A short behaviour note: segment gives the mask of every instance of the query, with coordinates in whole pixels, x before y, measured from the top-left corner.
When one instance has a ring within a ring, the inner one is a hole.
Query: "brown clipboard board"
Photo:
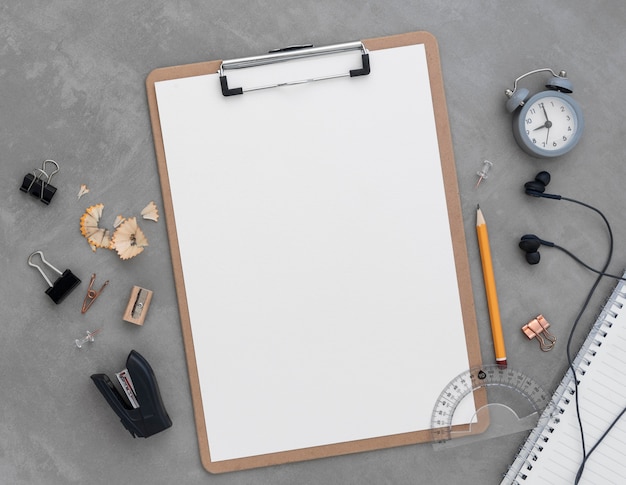
[[[159,114],[155,84],[161,81],[218,73],[222,60],[206,62],[156,69],[147,76],[146,85],[158,169],[162,193],[185,351],[188,369],[201,460],[205,469],[212,473],[219,473],[381,449],[432,441],[434,436],[431,430],[424,430],[260,455],[212,462],[204,413],[184,279],[167,163]],[[430,33],[422,31],[364,40],[363,44],[369,51],[420,44],[425,47],[445,191],[463,321],[470,366],[476,367],[482,364],[468,258],[460,200],[438,48],[436,40]],[[477,410],[487,405],[486,389],[482,388],[473,392]],[[472,433],[480,433],[486,429],[488,422],[482,421],[471,426]],[[469,427],[464,425],[452,429],[466,431]]]

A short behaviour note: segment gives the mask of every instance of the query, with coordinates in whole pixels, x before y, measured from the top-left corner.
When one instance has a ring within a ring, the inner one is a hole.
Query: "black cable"
[[[571,353],[571,345],[574,333],[587,307],[611,261],[613,253],[614,242],[613,233],[609,222],[601,211],[590,205],[577,200],[563,197],[561,199],[581,205],[594,211],[600,215],[606,224],[609,235],[609,250],[607,259],[605,265],[599,273],[586,298],[571,328],[566,347],[566,351],[569,369],[572,371],[574,379],[576,414],[579,426],[583,456],[583,459],[578,469],[574,483],[578,484],[582,475],[586,463],[590,456],[614,426],[622,415],[626,410],[625,408],[607,429],[603,435],[587,454],[586,449],[583,426],[579,405],[578,380]]]
[[[608,273],[604,273],[590,266],[584,262],[579,258],[565,248],[556,244],[552,243],[552,245],[550,246],[563,252],[569,256],[575,261],[587,269],[601,276],[623,281],[626,281],[626,277],[614,275]]]

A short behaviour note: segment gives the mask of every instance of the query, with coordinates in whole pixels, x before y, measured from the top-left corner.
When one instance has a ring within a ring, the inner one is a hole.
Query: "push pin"
[[[148,309],[153,295],[152,291],[135,285],[131,291],[130,297],[122,320],[139,325],[143,325],[146,315]]]
[[[104,289],[109,283],[107,279],[98,292],[92,288],[95,280],[96,274],[92,274],[87,293],[83,302],[81,313],[86,313],[93,303],[100,295]]]
[[[479,177],[479,178],[476,184],[475,188],[478,188],[483,179],[487,179],[488,177],[488,173],[492,167],[493,163],[487,160],[484,160],[483,163],[482,168],[478,171],[476,173]]]
[[[73,290],[81,283],[81,280],[77,277],[68,269],[62,272],[48,262],[44,257],[42,251],[36,251],[28,257],[28,265],[37,269],[41,274],[47,283],[49,287],[45,292],[54,302],[55,304],[59,304]],[[36,255],[39,255],[43,263],[59,275],[53,284],[40,266],[32,262],[32,258]]]
[[[537,338],[542,351],[550,351],[554,346],[557,338],[547,330],[550,325],[548,321],[541,315],[539,315],[522,327],[522,330],[529,339]]]
[[[42,165],[42,169],[36,169],[24,177],[20,190],[40,199],[40,201],[47,205],[50,203],[57,190],[58,189],[50,184],[52,178],[60,169],[58,164],[53,160],[45,160]],[[49,174],[46,170],[47,163],[52,165],[56,168]]]
[[[94,341],[94,336],[99,333],[102,329],[98,329],[92,332],[88,331],[86,332],[86,336],[80,339],[76,339],[75,342],[76,346],[80,349],[85,343]]]

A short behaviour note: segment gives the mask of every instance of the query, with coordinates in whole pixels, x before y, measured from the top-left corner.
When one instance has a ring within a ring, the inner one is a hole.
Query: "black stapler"
[[[126,360],[126,369],[116,375],[129,399],[127,401],[113,384],[106,374],[92,374],[91,378],[128,431],[135,437],[148,437],[170,427],[172,423],[163,404],[154,372],[145,358],[133,349]]]

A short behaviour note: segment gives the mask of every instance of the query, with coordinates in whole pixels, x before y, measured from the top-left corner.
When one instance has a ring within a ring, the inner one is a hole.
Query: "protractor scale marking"
[[[454,413],[462,400],[474,391],[483,388],[487,388],[489,393],[488,404],[503,404],[515,411],[518,416],[523,417],[535,413],[539,415],[549,403],[551,396],[529,377],[518,371],[509,368],[503,369],[495,365],[487,365],[470,369],[460,374],[453,379],[440,394],[434,407],[431,422],[433,441],[442,442],[451,439]]]

